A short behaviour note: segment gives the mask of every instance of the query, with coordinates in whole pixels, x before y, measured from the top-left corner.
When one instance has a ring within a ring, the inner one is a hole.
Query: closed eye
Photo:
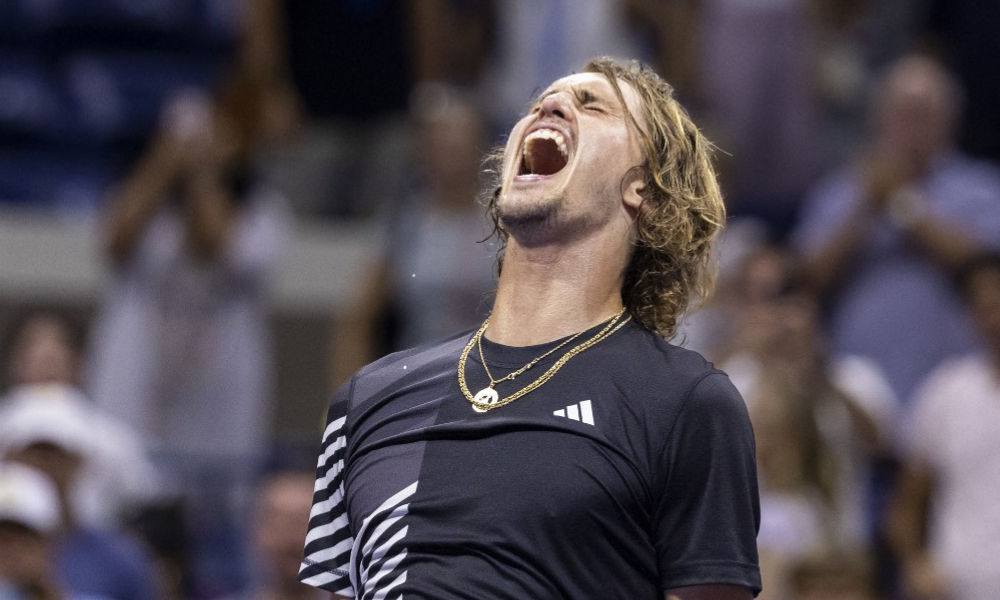
[[[602,100],[590,91],[586,89],[582,89],[577,91],[576,97],[581,106],[587,110],[594,112],[604,113],[608,112]]]

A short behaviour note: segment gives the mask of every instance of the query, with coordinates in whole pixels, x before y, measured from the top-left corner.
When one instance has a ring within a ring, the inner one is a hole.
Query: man
[[[159,581],[152,556],[141,542],[110,527],[96,527],[81,521],[74,496],[81,479],[88,476],[87,464],[98,459],[103,437],[108,431],[77,399],[56,394],[48,395],[41,390],[24,390],[0,410],[0,460],[33,468],[48,477],[56,495],[59,518],[57,531],[52,531],[51,550],[55,572],[68,591],[86,595],[96,595],[116,600],[157,600],[161,598]]]
[[[264,475],[256,490],[250,533],[253,561],[248,565],[253,577],[250,586],[239,594],[224,596],[218,600],[322,600],[326,595],[323,591],[301,584],[297,578],[298,566],[301,560],[301,542],[306,530],[313,494],[313,478],[310,473],[289,468],[280,468]]]
[[[868,357],[881,367],[900,401],[908,404],[916,384],[943,359],[972,351],[974,344],[972,328],[950,283],[948,272],[987,247],[1000,250],[1000,172],[994,166],[973,160],[954,149],[955,128],[960,115],[960,91],[950,74],[932,59],[908,55],[890,67],[876,92],[872,116],[872,135],[865,152],[855,163],[829,177],[805,202],[793,242],[806,258],[809,274],[820,292],[830,296],[830,336],[834,351]]]
[[[999,597],[1000,584],[1000,505],[995,501],[1000,491],[1000,253],[990,253],[975,258],[960,270],[959,283],[985,347],[982,351],[947,361],[931,373],[919,388],[907,438],[907,451],[890,521],[891,542],[900,559],[903,586],[913,600],[985,600]]]
[[[147,455],[137,433],[96,406],[80,389],[80,370],[86,359],[84,333],[70,317],[57,311],[42,309],[27,311],[16,319],[6,334],[6,342],[0,354],[0,366],[8,386],[0,397],[0,433],[6,429],[5,421],[12,415],[29,414],[31,403],[38,401],[58,413],[70,414],[87,424],[80,426],[91,431],[91,452],[72,486],[71,500],[75,518],[85,525],[103,527],[120,525],[124,517],[155,498],[159,490],[159,476]],[[0,434],[0,448],[11,441]]]
[[[59,503],[53,484],[42,474],[28,467],[15,464],[0,463],[0,598],[51,600],[58,600],[62,598],[56,581],[50,547],[50,538],[57,528],[59,521]]]
[[[667,344],[685,307],[710,287],[710,247],[725,215],[710,159],[710,147],[671,95],[670,87],[646,68],[597,59],[582,72],[554,82],[511,132],[505,151],[496,155],[499,184],[489,205],[503,248],[495,309],[482,327],[438,344],[391,355],[363,369],[333,398],[319,466],[315,500],[300,578],[343,597],[452,599],[652,598],[746,600],[761,589],[754,536],[759,518],[752,434],[744,403],[726,377],[696,354]]]
[[[46,475],[30,467],[14,463],[0,462],[0,597],[4,600],[109,600],[103,596],[68,591],[61,580],[55,552],[60,524],[60,503],[56,488]]]

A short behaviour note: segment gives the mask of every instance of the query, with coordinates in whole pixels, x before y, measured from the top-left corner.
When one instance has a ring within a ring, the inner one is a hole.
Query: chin
[[[558,220],[559,209],[563,200],[561,196],[542,198],[537,200],[504,196],[497,205],[499,219],[502,226],[512,237],[522,242],[526,241],[552,229],[556,224]]]

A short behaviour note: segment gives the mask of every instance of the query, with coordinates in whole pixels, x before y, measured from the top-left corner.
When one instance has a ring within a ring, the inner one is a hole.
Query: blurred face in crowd
[[[959,102],[957,89],[947,73],[936,63],[928,59],[912,57],[901,61],[888,73],[878,96],[875,109],[875,122],[877,142],[886,150],[903,154],[923,165],[937,153],[946,149],[952,143]]]
[[[45,383],[75,383],[78,375],[78,358],[74,350],[70,333],[59,319],[49,316],[39,316],[25,324],[18,338],[14,341],[9,366],[11,383],[15,385]]]
[[[814,297],[803,289],[789,289],[792,264],[789,255],[780,249],[766,248],[748,256],[743,265],[741,298],[745,314],[743,321],[745,340],[753,351],[772,357],[787,357],[798,361],[813,358],[819,346],[818,307]]]
[[[47,539],[40,533],[20,523],[9,521],[0,521],[0,581],[8,582],[18,587],[30,586],[48,580],[50,555]]]
[[[313,478],[307,474],[287,473],[271,477],[263,486],[259,498],[254,535],[255,545],[263,560],[270,576],[281,582],[298,585],[296,578],[303,554],[302,541],[306,536],[313,495]]]

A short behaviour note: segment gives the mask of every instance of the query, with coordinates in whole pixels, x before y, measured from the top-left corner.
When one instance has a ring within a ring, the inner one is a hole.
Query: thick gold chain
[[[540,387],[555,375],[572,357],[602,341],[617,331],[631,320],[631,316],[621,320],[624,310],[612,318],[604,328],[593,337],[570,349],[547,370],[535,380],[520,390],[491,404],[477,402],[468,387],[465,376],[467,360],[473,346],[478,344],[488,325],[488,319],[478,330],[463,350],[458,367],[458,379],[461,391],[468,401],[477,409],[482,412],[497,408],[506,405]]]

